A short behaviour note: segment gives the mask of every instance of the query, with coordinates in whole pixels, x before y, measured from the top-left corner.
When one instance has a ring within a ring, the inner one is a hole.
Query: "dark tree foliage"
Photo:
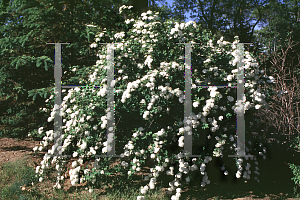
[[[38,128],[43,126],[45,130],[53,130],[53,121],[48,124],[47,120],[54,105],[44,101],[54,94],[54,71],[55,45],[45,43],[72,43],[62,45],[62,85],[80,85],[78,78],[82,74],[76,74],[71,70],[75,65],[77,69],[89,67],[95,65],[98,58],[94,49],[90,49],[90,44],[94,42],[95,34],[106,29],[107,32],[114,30],[126,32],[127,28],[124,25],[124,18],[129,17],[139,17],[141,13],[149,9],[160,12],[160,16],[167,19],[171,11],[157,6],[153,0],[151,6],[146,1],[112,0],[101,1],[97,0],[5,0],[0,2],[0,32],[3,33],[0,37],[0,57],[0,137],[13,137],[24,138],[30,133],[37,132]],[[127,10],[120,15],[119,8],[122,5],[133,6],[132,10]],[[103,42],[110,43],[110,38],[102,38]],[[39,108],[47,108],[48,112],[42,112]],[[87,27],[86,24],[92,24],[98,27]]]
[[[48,123],[47,120],[54,105],[50,105],[44,102],[54,93],[54,59],[55,45],[46,43],[70,42],[70,45],[62,44],[62,71],[67,73],[62,75],[62,85],[72,85],[79,84],[77,79],[71,69],[72,65],[78,68],[86,68],[95,65],[97,59],[96,52],[90,48],[90,44],[94,41],[95,33],[106,26],[107,31],[114,29],[122,30],[122,27],[117,25],[125,19],[118,12],[118,6],[124,4],[128,6],[127,1],[117,0],[112,1],[84,0],[12,0],[10,1],[1,1],[1,10],[0,17],[1,21],[0,32],[5,34],[0,36],[0,99],[0,121],[1,125],[0,134],[1,137],[16,137],[25,138],[27,134],[37,130],[41,126],[47,127],[53,129],[53,122]],[[39,111],[39,108],[46,108],[50,110],[47,113]],[[96,25],[100,28],[87,27],[86,25],[92,23]]]

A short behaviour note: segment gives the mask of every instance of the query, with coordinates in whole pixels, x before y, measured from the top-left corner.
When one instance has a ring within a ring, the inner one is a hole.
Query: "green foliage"
[[[71,70],[74,65],[78,68],[88,68],[94,65],[97,59],[96,52],[90,49],[90,42],[94,41],[95,33],[104,27],[109,31],[111,29],[121,29],[117,24],[124,19],[117,14],[117,5],[112,10],[111,5],[115,4],[120,5],[123,1],[76,1],[68,0],[63,2],[51,1],[22,1],[17,0],[13,1],[2,1],[0,13],[1,24],[0,29],[4,36],[0,36],[0,54],[1,58],[0,65],[0,137],[17,137],[22,138],[27,137],[27,133],[35,134],[40,126],[53,127],[53,123],[47,123],[47,115],[39,110],[39,108],[45,108],[49,110],[54,107],[54,100],[47,103],[45,101],[50,95],[54,95],[53,67],[54,63],[54,45],[45,43],[56,42],[67,42],[72,43],[69,45],[62,45],[62,71],[67,73],[62,73],[62,85],[71,85],[78,84],[78,76]],[[85,26],[93,21],[99,28],[92,28]]]
[[[300,166],[295,165],[290,163],[287,163],[291,166],[289,167],[292,171],[294,176],[291,180],[292,180],[296,183],[294,184],[298,184],[299,186],[300,182]]]
[[[5,174],[3,177],[3,173],[1,178],[8,177],[13,177],[14,181],[12,184],[8,184],[8,182],[6,182],[6,186],[0,190],[0,199],[29,199],[22,195],[21,186],[29,186],[33,183],[37,183],[37,179],[35,176],[35,169],[28,166],[24,164],[24,161],[22,157],[22,160],[19,160],[15,163],[5,163],[2,167],[2,169]],[[1,180],[1,183],[3,183],[4,180]]]
[[[297,183],[299,187],[300,183],[300,166],[298,166],[294,164],[288,163],[289,164],[289,168],[292,170],[294,177],[290,180],[293,180],[294,181],[297,186]],[[300,149],[300,136],[298,136],[291,142],[293,143],[289,146],[292,147],[298,150]]]

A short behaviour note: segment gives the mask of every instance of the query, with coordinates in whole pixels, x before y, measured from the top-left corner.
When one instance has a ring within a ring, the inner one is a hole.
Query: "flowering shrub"
[[[225,88],[218,91],[217,86],[206,89],[197,88],[196,85],[230,85],[236,83],[236,64],[239,59],[237,50],[238,36],[232,45],[221,38],[217,41],[206,31],[201,32],[194,22],[180,23],[170,20],[162,24],[157,15],[149,11],[142,14],[140,20],[128,19],[124,21],[131,31],[118,33],[105,31],[100,33],[91,47],[99,49],[99,60],[93,68],[80,70],[80,74],[90,74],[88,80],[80,77],[80,85],[103,85],[102,89],[77,88],[69,90],[67,95],[63,99],[61,113],[64,125],[63,146],[54,145],[45,156],[41,164],[36,170],[42,182],[45,169],[50,167],[50,158],[46,155],[51,155],[55,149],[66,155],[71,155],[79,160],[73,162],[70,177],[72,185],[87,181],[92,186],[102,181],[106,181],[105,176],[119,171],[131,181],[132,174],[141,170],[147,158],[153,160],[149,175],[144,178],[149,184],[141,188],[140,193],[144,194],[150,189],[154,189],[159,179],[159,175],[164,172],[175,178],[169,185],[168,194],[177,193],[170,198],[175,199],[180,199],[182,184],[189,183],[194,177],[188,176],[191,171],[199,170],[203,176],[201,187],[211,183],[205,170],[206,164],[216,157],[222,158],[224,154],[231,155],[236,154],[236,136],[230,133],[235,132],[235,128],[229,128],[225,127],[231,120],[235,120],[235,115],[231,114],[231,110],[236,113],[234,97],[236,89]],[[118,43],[114,52],[116,63],[114,67],[115,71],[114,89],[115,111],[123,120],[130,119],[116,130],[116,145],[124,144],[124,150],[121,166],[116,166],[112,169],[107,169],[113,158],[96,158],[93,170],[82,169],[83,161],[95,159],[95,154],[106,154],[108,146],[106,140],[107,117],[106,112],[107,101],[105,97],[107,86],[107,78],[106,44],[101,49],[98,45],[105,36],[109,37],[112,43]],[[193,54],[192,93],[194,94],[192,119],[193,133],[193,143],[201,143],[200,137],[202,130],[206,129],[215,134],[206,136],[214,146],[213,152],[202,151],[200,158],[191,158],[193,164],[189,167],[189,158],[183,154],[184,138],[184,72],[184,48],[176,43],[195,43],[195,40],[202,45],[193,45]],[[245,52],[246,56],[245,63],[245,111],[253,111],[267,105],[267,98],[272,92],[264,93],[258,89],[259,83],[272,83],[271,77],[258,77],[260,72],[256,63],[249,53]],[[58,175],[55,187],[60,189],[64,180],[61,173],[66,170],[64,166],[66,159],[53,156],[51,162],[56,164]],[[243,173],[243,158],[234,158],[238,170],[235,177],[239,178],[250,179],[250,163],[244,163],[245,167]],[[46,132],[42,146],[34,148],[41,150],[49,144],[57,135],[51,130]],[[221,169],[227,175],[229,174],[224,165]],[[52,111],[49,122],[54,119],[54,111]],[[246,128],[246,135],[250,134],[250,130]],[[256,166],[254,173],[259,174]],[[205,106],[200,105],[206,99]],[[174,149],[174,140],[178,142]],[[266,157],[261,151],[259,155]],[[144,199],[141,195],[137,199]]]

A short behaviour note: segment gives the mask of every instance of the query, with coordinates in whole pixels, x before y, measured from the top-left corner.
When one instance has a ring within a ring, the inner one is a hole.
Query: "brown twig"
[[[154,120],[153,120],[148,127],[149,128]]]
[[[275,102],[271,102],[268,110],[263,109],[261,110],[262,114],[258,115],[261,121],[267,126],[272,126],[276,128],[280,131],[282,125],[290,125],[289,126],[289,135],[295,135],[292,133],[292,129],[300,133],[300,116],[299,109],[298,105],[300,100],[299,89],[299,82],[295,74],[295,67],[293,61],[292,53],[295,52],[295,47],[291,53],[291,49],[297,45],[298,45],[296,49],[298,49],[299,43],[293,45],[289,42],[292,42],[290,37],[286,50],[281,49],[282,53],[282,56],[279,56],[276,51],[273,54],[271,63],[273,68],[277,68],[278,72],[279,73],[273,74],[273,77],[276,77],[276,82],[275,91],[287,91],[287,94],[283,93],[281,97],[275,96],[272,97]],[[298,122],[298,128],[295,127],[296,122]],[[284,133],[286,130],[285,126],[283,127]],[[261,86],[258,87],[261,89]],[[293,111],[296,110],[296,113]],[[288,73],[286,72],[288,69]]]
[[[116,125],[117,126],[120,120],[120,117]]]

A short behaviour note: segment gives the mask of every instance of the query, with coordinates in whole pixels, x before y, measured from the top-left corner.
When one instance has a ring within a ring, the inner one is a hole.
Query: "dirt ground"
[[[19,140],[11,138],[0,138],[0,171],[1,169],[1,165],[6,162],[12,162],[20,159],[27,155],[29,166],[35,167],[40,164],[43,159],[43,157],[48,150],[45,150],[38,153],[38,155],[34,155],[32,150],[35,146],[39,146],[40,141],[35,141],[32,139],[27,138],[23,140]],[[66,181],[65,181],[63,189],[66,191],[72,192],[75,188],[75,186],[72,186],[69,179],[69,170],[65,174]],[[54,182],[46,181],[38,184],[43,184],[43,188],[52,188]],[[142,171],[135,175],[141,177],[142,174],[147,175],[150,170],[146,166]],[[85,161],[84,166],[88,165],[91,170],[92,166],[91,162]],[[249,197],[240,198],[236,198],[240,200],[243,199],[255,199],[251,197],[253,195],[246,195]],[[77,189],[84,188],[86,183],[77,185]],[[72,158],[66,166],[70,167],[72,161],[76,160]],[[120,164],[119,159],[112,165]],[[264,198],[259,199],[273,199],[267,196]],[[163,190],[166,194],[167,188],[163,188]],[[101,190],[103,193],[106,189],[105,187]],[[187,191],[188,188],[183,189],[183,191]],[[55,174],[53,177],[55,181]],[[100,191],[97,188],[96,191]],[[103,195],[105,200],[105,195]],[[51,196],[51,193],[48,194]]]
[[[48,149],[40,152],[36,155],[34,155],[33,148],[40,145],[40,141],[35,141],[31,138],[27,138],[23,140],[19,140],[12,138],[7,138],[3,137],[5,138],[0,138],[0,171],[3,163],[8,162],[13,162],[22,158],[27,157],[27,162],[29,166],[36,168],[40,164],[43,159],[44,155],[47,153]],[[70,181],[69,170],[64,173],[65,179],[63,189],[66,191],[71,192],[76,189],[76,186],[72,186]],[[43,184],[42,188],[52,188],[55,183],[47,180],[37,184]],[[149,167],[145,167],[138,173],[136,173],[135,178],[142,175],[148,175],[147,171],[151,172]],[[86,161],[83,163],[83,167],[88,166],[89,169],[92,169],[92,162]],[[66,164],[69,169],[72,168],[71,163],[76,160],[72,157],[69,162]],[[56,181],[55,172],[46,177]],[[86,184],[87,183],[77,184],[77,189],[85,188]],[[100,191],[104,193],[108,187],[106,186],[101,189],[95,189],[96,191]],[[110,166],[112,167],[115,165],[119,165],[120,161],[118,159]],[[136,185],[140,181],[138,181],[134,181]],[[51,149],[52,145],[47,146]],[[167,188],[164,188],[165,193],[167,190]],[[112,187],[110,184],[109,186],[111,189]],[[145,181],[145,185],[147,184]],[[109,175],[112,176],[114,175]]]

